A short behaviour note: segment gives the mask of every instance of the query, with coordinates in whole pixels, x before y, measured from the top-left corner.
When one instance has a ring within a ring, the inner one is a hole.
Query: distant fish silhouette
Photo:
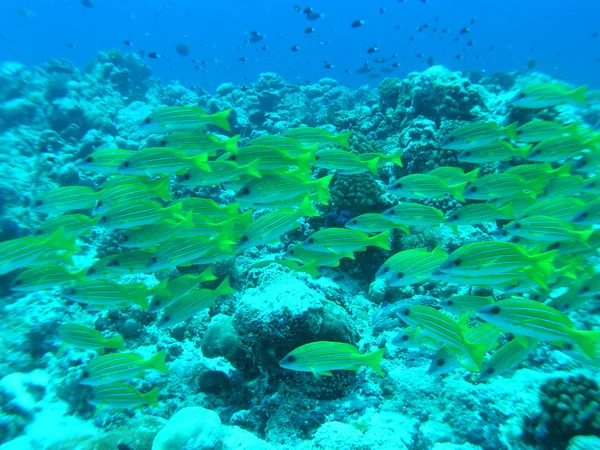
[[[95,7],[91,2],[90,0],[80,0],[81,5],[88,8],[95,8]]]

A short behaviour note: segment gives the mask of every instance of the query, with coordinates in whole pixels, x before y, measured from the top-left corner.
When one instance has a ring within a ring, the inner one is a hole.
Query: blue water
[[[0,60],[13,60],[29,64],[40,64],[51,58],[66,58],[83,67],[100,50],[115,48],[125,51],[157,52],[161,58],[148,60],[154,75],[166,81],[176,79],[211,90],[224,81],[246,83],[254,81],[259,73],[269,71],[280,73],[292,82],[331,77],[350,87],[378,83],[378,79],[354,73],[366,62],[379,57],[389,60],[384,63],[370,62],[374,72],[397,61],[398,66],[392,76],[402,77],[408,72],[425,70],[428,58],[453,70],[527,71],[526,62],[534,60],[536,70],[573,83],[600,86],[600,37],[593,37],[600,29],[600,3],[596,0],[460,0],[407,0],[403,2],[384,0],[375,2],[359,0],[316,1],[298,4],[302,8],[309,7],[325,16],[308,21],[303,13],[294,11],[295,1],[271,0],[254,1],[186,0],[157,1],[139,0],[91,0],[94,8],[85,7],[77,0],[30,0],[26,1],[1,1],[0,6]],[[179,44],[186,44],[190,50],[189,56],[181,56],[174,49]],[[247,43],[251,30],[265,37],[257,43]],[[349,24],[358,19],[366,21],[363,26],[354,29]],[[372,54],[367,54],[367,49],[376,46],[381,50]],[[308,26],[316,29],[311,35],[304,32]],[[464,27],[471,29],[465,35],[458,32]],[[420,32],[416,29],[426,23],[428,27]],[[131,48],[123,44],[125,40],[131,41]],[[291,46],[299,46],[299,51],[292,51]],[[324,68],[326,63],[333,65],[331,69]]]

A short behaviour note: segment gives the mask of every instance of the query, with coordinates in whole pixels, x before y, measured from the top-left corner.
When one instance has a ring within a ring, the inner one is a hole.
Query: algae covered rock
[[[257,287],[247,289],[239,302],[233,318],[233,326],[257,364],[276,365],[278,360],[294,348],[306,343],[322,340],[355,343],[358,335],[351,319],[344,309],[328,301],[323,293],[311,288],[303,281],[279,269],[274,265],[266,269],[258,271]]]
[[[184,449],[207,450],[214,449],[220,442],[223,432],[220,418],[215,412],[201,407],[187,407],[180,410],[171,417],[163,429],[159,431],[152,444],[152,450],[180,450]]]
[[[233,317],[222,314],[219,314],[213,317],[206,331],[203,336],[201,346],[203,355],[209,358],[213,358],[221,356],[233,363],[239,363],[244,360],[242,339],[236,331],[233,325]]]

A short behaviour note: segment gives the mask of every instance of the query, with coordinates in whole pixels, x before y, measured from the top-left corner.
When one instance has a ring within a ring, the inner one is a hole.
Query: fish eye
[[[103,205],[103,201],[101,200],[99,200],[96,205],[96,207],[101,207]]]
[[[581,292],[585,293],[589,292],[590,289],[589,286],[584,286],[581,290]]]
[[[320,158],[320,156],[319,155],[315,155],[315,159],[317,162]]]
[[[130,241],[128,240],[130,239],[128,235],[124,235],[122,238],[124,242]]]
[[[236,161],[237,157],[236,155],[232,155],[230,158],[231,161]]]
[[[68,294],[71,295],[75,295],[76,293],[76,289],[72,288],[68,290]]]
[[[452,306],[454,305],[454,301],[450,300],[449,300],[446,302],[447,306]]]
[[[92,267],[90,268],[89,268],[87,273],[89,274],[87,275],[91,275],[96,273],[96,269]]]
[[[492,367],[491,367],[486,370],[486,374],[489,374],[490,375],[494,373],[495,371],[496,370]]]
[[[358,221],[357,220],[353,220],[352,223],[352,224],[357,225],[358,223]]]
[[[94,160],[94,158],[90,156],[88,157],[87,157],[85,161],[88,163],[92,163]]]
[[[162,147],[166,146],[167,142],[167,141],[163,139],[163,140],[160,141],[160,146],[162,146]]]
[[[308,243],[310,244],[314,244],[315,240],[313,238],[309,238],[311,239],[308,239]]]
[[[455,138],[454,136],[450,136],[448,140],[450,141],[448,142],[454,142]]]
[[[585,211],[580,214],[580,218],[587,218],[588,216],[588,212]]]
[[[105,223],[108,221],[108,217],[106,216],[102,216],[101,221]]]
[[[155,300],[154,303],[156,306],[160,306],[162,302],[159,300]]]
[[[458,258],[454,260],[453,263],[454,266],[459,266],[463,263],[462,262],[461,258]]]
[[[471,156],[471,152],[470,151],[466,151],[465,154],[467,156]]]
[[[165,323],[170,321],[170,316],[166,315],[161,318],[161,322]]]
[[[405,334],[401,336],[401,341],[405,342],[409,340],[410,338],[411,337],[407,334]]]
[[[501,309],[500,307],[496,305],[491,308],[490,308],[489,312],[494,315],[496,315],[500,313]]]
[[[383,273],[385,273],[389,272],[390,268],[388,267],[384,267],[383,269]]]
[[[404,275],[403,274],[402,272],[398,272],[396,275],[396,276],[398,279],[402,279]]]
[[[186,181],[191,179],[191,175],[188,173],[186,173],[183,177],[184,181],[185,179]]]
[[[394,214],[395,216],[395,210],[393,209],[389,211],[388,214],[393,216]]]
[[[563,347],[563,349],[567,350],[571,350],[573,349],[573,345],[570,343],[566,343]]]
[[[43,202],[42,200],[38,200],[35,202],[35,206],[40,206],[44,203]]]
[[[250,193],[250,189],[248,187],[244,187],[241,192],[244,195],[248,195]]]
[[[36,230],[36,235],[38,235],[38,236],[42,234],[44,232],[40,229]]]
[[[288,362],[292,363],[296,361],[296,357],[292,355],[290,355],[289,357],[288,355],[287,362]]]
[[[557,242],[552,244],[546,249],[549,250],[553,250],[558,249],[560,248],[560,244],[561,243]]]
[[[517,135],[522,135],[523,131],[522,130],[518,130],[516,131]]]
[[[435,361],[437,362],[435,362],[438,367],[440,367],[444,365],[445,365],[445,360],[442,358],[440,358]]]
[[[157,261],[157,257],[153,256],[152,258],[151,256],[151,262],[155,264],[156,262],[157,264],[158,259]]]
[[[402,183],[397,183],[395,186],[395,187],[400,189],[401,187],[402,189]]]
[[[129,161],[125,161],[123,164],[124,167],[127,168],[130,166],[130,162]]]
[[[120,262],[117,260],[113,260],[111,261],[106,265],[111,266],[118,266],[116,267],[120,266]]]
[[[407,308],[405,308],[402,313],[405,316],[409,316],[410,314],[410,310]]]
[[[14,285],[18,286],[23,284],[23,281],[21,280],[16,280],[14,284]]]
[[[474,193],[475,192],[477,191],[477,187],[475,186],[470,186],[469,189],[469,191]]]
[[[594,188],[596,187],[596,183],[595,182],[591,182],[587,184],[586,187],[587,188]]]
[[[144,122],[146,124],[150,124],[151,120],[149,117],[145,119]]]
[[[518,230],[519,229],[521,228],[521,224],[517,222],[517,223],[514,224],[514,228]]]
[[[242,236],[240,240],[241,243],[245,243],[249,240],[248,236]]]
[[[525,98],[525,94],[523,93],[519,93],[517,96],[518,99],[523,99]]]
[[[83,372],[82,375],[83,378],[88,378],[89,376],[89,370],[88,372],[87,370]]]
[[[294,255],[294,251],[292,248],[290,251],[289,249],[289,254],[292,255]]]

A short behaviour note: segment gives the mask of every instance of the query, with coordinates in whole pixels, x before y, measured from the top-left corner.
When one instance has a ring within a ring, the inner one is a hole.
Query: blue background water
[[[94,9],[83,7],[79,0],[44,0],[10,1],[0,2],[0,60],[13,60],[29,64],[39,64],[50,58],[64,57],[83,67],[98,51],[113,48],[129,51],[122,41],[131,40],[133,51],[158,52],[162,58],[148,60],[154,74],[164,80],[177,79],[212,90],[223,81],[252,82],[260,72],[271,71],[282,74],[288,81],[316,80],[325,76],[332,77],[351,87],[380,81],[354,73],[364,62],[378,57],[389,58],[396,52],[397,58],[382,64],[371,63],[374,68],[389,67],[393,61],[400,63],[393,75],[401,77],[410,71],[426,69],[429,55],[438,63],[457,70],[480,69],[488,71],[525,71],[528,59],[536,59],[536,70],[579,84],[600,85],[600,38],[592,35],[600,29],[600,2],[596,0],[440,0],[370,1],[358,0],[314,1],[308,4],[279,0],[174,0],[168,1],[128,0],[92,0]],[[309,6],[325,16],[313,22],[294,10],[295,3],[302,7]],[[257,43],[245,43],[253,29],[265,38]],[[190,56],[181,56],[174,50],[177,44],[188,44]],[[471,30],[458,41],[453,40],[466,25]],[[362,27],[353,29],[350,25],[357,18],[366,21]],[[369,56],[367,48],[378,45],[380,51]],[[430,25],[422,33],[415,29],[425,23]],[[315,33],[308,35],[303,31],[308,27],[316,28]],[[324,69],[325,60],[333,65],[332,69]],[[294,45],[301,47],[296,53],[289,48]],[[193,69],[197,64],[203,68],[200,72]],[[473,46],[466,45],[469,40],[475,41]]]

